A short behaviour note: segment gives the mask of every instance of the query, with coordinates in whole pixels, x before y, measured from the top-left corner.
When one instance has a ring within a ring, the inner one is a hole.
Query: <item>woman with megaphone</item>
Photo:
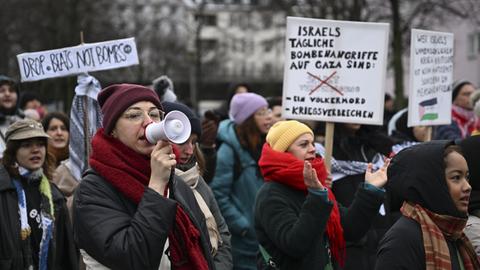
[[[190,188],[180,179],[171,172],[177,163],[170,142],[164,139],[152,144],[146,139],[146,127],[153,122],[162,122],[164,113],[158,97],[151,89],[139,85],[127,84],[116,84],[105,88],[98,94],[98,101],[103,113],[103,128],[99,129],[92,140],[92,153],[89,159],[90,169],[85,172],[82,180],[75,194],[73,209],[75,239],[84,256],[87,267],[94,269],[189,269],[214,269],[208,234],[203,215]]]

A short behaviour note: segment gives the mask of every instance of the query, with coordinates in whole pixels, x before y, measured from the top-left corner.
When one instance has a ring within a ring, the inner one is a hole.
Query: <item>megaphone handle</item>
[[[171,171],[169,178],[168,185],[169,193],[169,197],[173,199],[175,198],[174,195],[174,187],[173,189],[174,182],[173,184],[174,180],[175,170],[175,166],[172,166]]]

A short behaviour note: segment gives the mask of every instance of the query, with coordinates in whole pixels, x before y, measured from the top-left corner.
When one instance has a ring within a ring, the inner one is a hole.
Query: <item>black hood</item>
[[[468,165],[470,178],[470,185],[472,186],[472,190],[470,198],[469,208],[469,212],[472,213],[472,211],[479,210],[480,208],[480,135],[475,136],[471,136],[461,141],[459,144],[461,148]]]
[[[450,195],[446,181],[444,158],[444,151],[447,146],[454,144],[453,141],[432,141],[430,142],[418,144],[405,149],[398,153],[392,160],[388,170],[388,179],[387,187],[394,196],[397,201],[392,203],[392,208],[401,203],[405,200],[419,205],[437,214],[446,215],[457,217],[465,217],[465,214],[458,211]]]

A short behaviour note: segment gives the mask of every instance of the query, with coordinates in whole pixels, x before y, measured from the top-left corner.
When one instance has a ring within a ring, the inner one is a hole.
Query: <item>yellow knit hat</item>
[[[313,135],[313,131],[306,125],[298,121],[294,120],[289,120],[287,121],[280,121],[274,124],[270,129],[266,137],[267,142],[273,150],[285,152],[289,147],[297,138],[303,134],[308,133]]]

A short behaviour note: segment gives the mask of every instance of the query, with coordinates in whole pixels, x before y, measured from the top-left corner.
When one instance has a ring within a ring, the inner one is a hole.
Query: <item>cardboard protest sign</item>
[[[453,49],[454,37],[452,33],[447,33],[412,29],[411,36],[410,75],[410,79],[408,112],[408,127],[422,125],[428,126],[447,124],[451,122],[451,89],[453,73]]]
[[[139,63],[136,46],[134,38],[126,38],[117,40],[95,43],[87,43],[77,46],[52,50],[29,53],[25,53],[17,55],[21,76],[21,81],[34,81],[49,78],[60,77],[88,72],[111,69],[135,65]]]
[[[330,122],[338,122],[382,125],[383,121],[383,112],[389,25],[385,23],[370,23],[324,20],[294,17],[287,17],[286,42],[286,57],[284,71],[283,98],[283,116],[292,119],[318,120]]]

